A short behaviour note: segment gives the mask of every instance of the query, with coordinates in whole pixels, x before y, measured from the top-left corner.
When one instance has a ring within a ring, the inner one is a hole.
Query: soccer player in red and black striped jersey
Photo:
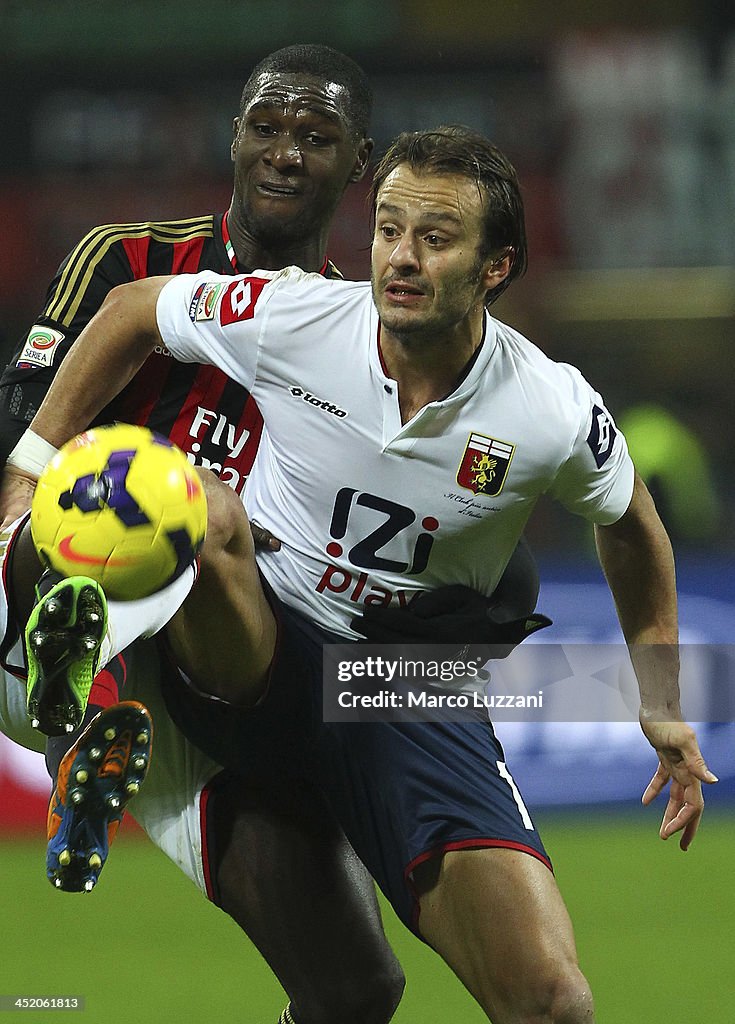
[[[232,158],[235,165],[235,187],[229,211],[174,221],[103,225],[90,231],[63,262],[49,288],[44,308],[0,379],[0,449],[4,460],[31,418],[69,348],[113,286],[146,277],[209,270],[233,275],[257,268],[274,270],[290,264],[331,277],[340,275],[325,255],[329,226],[346,185],[363,177],[371,149],[359,128],[347,133],[339,122],[341,111],[325,90],[301,90],[302,95],[290,94],[290,85],[273,84],[267,71],[244,89],[242,114],[235,119]],[[120,421],[146,425],[167,435],[197,463],[211,469],[240,492],[257,450],[262,420],[247,392],[217,369],[176,362],[164,349],[155,353],[120,396],[105,411],[99,422]],[[287,131],[274,124],[274,113],[290,102],[293,111]]]
[[[4,460],[32,418],[70,346],[113,286],[154,275],[207,270],[233,275],[257,268],[278,269],[291,264],[329,276],[338,274],[326,256],[329,227],[346,186],[363,178],[373,146],[367,135],[372,95],[363,71],[348,58],[324,46],[292,46],[270,55],[255,68],[243,91],[231,149],[235,186],[229,211],[176,220],[94,227],[67,257],[50,285],[44,309],[12,358],[0,381],[0,452]],[[308,790],[290,791],[263,781],[249,786],[221,771],[201,784],[196,751],[176,732],[158,702],[155,713],[157,757],[135,804],[150,836],[251,936],[292,998],[281,1020],[310,1024],[360,1019],[378,1023],[391,1018],[403,987],[402,973],[383,934],[373,886],[320,795]],[[164,350],[156,352],[98,422],[118,420],[147,425],[173,438],[195,463],[211,468],[239,492],[252,465],[261,430],[261,416],[246,391],[215,369],[178,363]],[[163,801],[153,776],[168,764],[189,766],[179,794],[167,794],[165,828],[144,811],[147,791]]]

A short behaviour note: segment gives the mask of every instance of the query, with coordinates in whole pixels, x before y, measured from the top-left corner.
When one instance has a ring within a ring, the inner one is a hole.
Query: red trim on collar
[[[386,377],[390,378],[390,374],[385,363],[382,352],[381,339],[381,334],[382,326],[379,321],[377,331],[377,349],[381,367]]]
[[[231,240],[228,225],[228,217],[229,211],[225,211],[223,215],[221,225],[222,235],[225,251],[234,270],[237,272],[237,258]]]

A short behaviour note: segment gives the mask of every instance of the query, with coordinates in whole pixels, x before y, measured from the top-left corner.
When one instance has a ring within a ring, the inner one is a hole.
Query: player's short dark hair
[[[487,203],[484,238],[480,241],[480,259],[507,249],[513,249],[512,269],[502,283],[487,293],[486,304],[492,303],[513,280],[525,273],[528,260],[524,210],[520,187],[515,170],[503,153],[480,133],[461,125],[449,125],[430,130],[401,133],[392,143],[375,170],[371,192],[373,212],[379,190],[386,179],[400,164],[407,164],[415,173],[457,174],[471,178],[483,192]]]
[[[259,80],[265,74],[276,74],[280,73],[303,74],[342,86],[346,91],[345,110],[351,131],[358,138],[367,137],[372,113],[372,90],[365,73],[357,63],[342,53],[322,44],[303,44],[289,46],[278,50],[265,57],[253,70],[244,87],[240,103],[241,115],[255,94]]]

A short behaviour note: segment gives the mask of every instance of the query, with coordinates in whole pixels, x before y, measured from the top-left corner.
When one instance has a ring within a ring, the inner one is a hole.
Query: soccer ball
[[[204,541],[207,519],[206,499],[200,479],[184,454],[172,442],[146,428],[121,424],[91,429],[68,442],[48,464],[38,482],[31,507],[31,532],[37,552],[44,563],[64,576],[86,575],[100,583],[110,598],[127,601],[150,595],[176,578],[189,565]]]

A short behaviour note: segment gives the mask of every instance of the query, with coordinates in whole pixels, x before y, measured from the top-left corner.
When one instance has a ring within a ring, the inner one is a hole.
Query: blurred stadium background
[[[735,461],[732,423],[735,303],[735,8],[725,0],[621,0],[605,8],[579,0],[521,0],[491,7],[478,2],[322,0],[316,37],[313,6],[294,0],[212,0],[206,5],[154,0],[0,0],[0,90],[3,126],[0,154],[0,344],[4,361],[40,308],[47,283],[64,254],[95,223],[187,216],[226,208],[230,192],[229,136],[242,84],[261,56],[291,42],[319,41],[341,48],[363,63],[376,89],[374,132],[380,150],[397,131],[460,120],[486,132],[512,157],[524,184],[531,250],[530,272],[497,304],[496,315],[518,327],[553,357],[576,363],[600,389],[626,432],[676,544],[684,640],[700,647],[701,709],[716,678],[730,680],[735,599]],[[601,1024],[730,1024],[735,1018],[732,860],[735,732],[731,705],[700,725],[701,746],[721,779],[700,836],[686,857],[656,840],[656,810],[642,811],[637,801],[653,767],[650,753],[633,723],[510,723],[501,732],[515,776],[538,814],[577,928],[582,960],[596,990]],[[123,1004],[143,1024],[174,1020],[274,1022],[284,1001],[278,987],[243,937],[129,827],[94,896],[79,900],[52,892],[44,879],[42,829],[47,785],[42,760],[0,739],[0,932],[0,995],[86,994],[89,1020],[102,1021]],[[618,640],[614,614],[584,526],[547,504],[540,507],[528,534],[543,569],[541,608],[556,621],[549,639],[582,643]],[[457,982],[387,914],[387,924],[410,981],[398,1022],[470,1022],[482,1019]],[[348,276],[367,276],[369,225],[363,191],[352,188],[345,200],[329,251]]]

